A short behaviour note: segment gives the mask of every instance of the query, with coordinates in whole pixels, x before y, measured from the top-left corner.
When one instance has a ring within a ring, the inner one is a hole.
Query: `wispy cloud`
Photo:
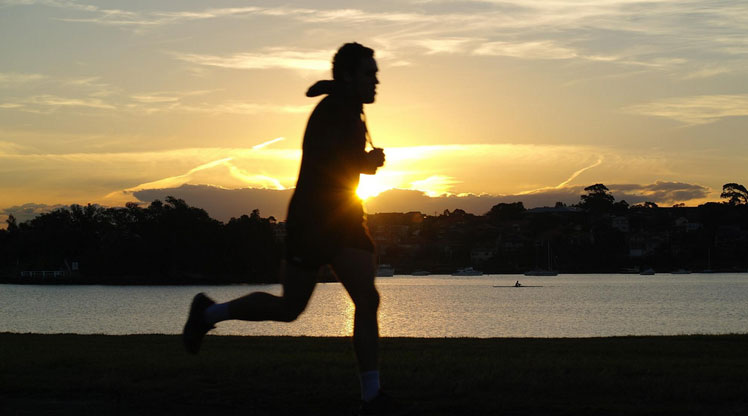
[[[635,203],[647,201],[670,204],[687,201],[703,199],[709,195],[711,189],[702,185],[671,181],[657,181],[650,184],[613,184],[608,187],[614,195],[619,199],[624,199],[631,203]]]
[[[551,190],[557,190],[565,188],[580,175],[584,172],[588,170],[598,166],[602,164],[603,160],[602,158],[598,158],[597,161],[592,164],[579,169],[574,172],[565,180],[559,184],[555,186],[549,186],[531,190],[520,192],[516,195],[538,194],[536,193],[545,192]]]
[[[0,87],[11,86],[16,86],[19,84],[23,84],[27,83],[41,80],[46,78],[46,76],[41,74],[31,73],[0,73]]]
[[[285,140],[285,138],[283,137],[279,137],[274,139],[252,146],[254,147],[251,148],[255,150],[264,148],[278,142]]]
[[[708,95],[670,98],[632,106],[625,109],[626,111],[637,114],[669,118],[690,125],[708,124],[727,117],[748,116],[748,94],[735,94],[733,95]]]
[[[298,105],[286,105],[274,103],[257,103],[244,101],[210,98],[196,101],[195,97],[207,96],[222,90],[146,91],[127,93],[122,89],[103,82],[97,77],[71,78],[58,78],[40,75],[32,78],[44,81],[42,88],[53,88],[61,85],[67,87],[64,94],[36,94],[22,95],[23,89],[16,88],[16,96],[7,95],[0,99],[0,110],[9,110],[43,114],[47,114],[60,111],[93,110],[119,111],[139,114],[170,113],[239,114],[283,113],[294,114],[311,111],[312,104]]]
[[[570,59],[579,56],[575,51],[569,48],[557,45],[555,42],[549,41],[519,42],[513,42],[497,41],[483,44],[472,52],[477,55],[505,56],[529,59]]]
[[[299,31],[321,24],[340,26],[367,24],[362,34],[376,40],[379,51],[390,54],[393,65],[404,65],[411,61],[402,57],[415,53],[460,53],[487,56],[505,56],[526,59],[573,59],[648,67],[652,70],[670,70],[682,77],[709,77],[745,69],[747,44],[742,34],[748,22],[748,5],[742,1],[713,2],[706,0],[677,1],[669,0],[546,1],[542,0],[426,1],[399,5],[395,11],[368,10],[364,8],[339,7],[321,8],[282,6],[269,7],[251,6],[168,11],[107,9],[102,7],[61,0],[28,0],[7,2],[16,5],[43,5],[67,9],[81,13],[81,17],[63,17],[59,20],[131,27],[138,31],[194,21],[233,18],[275,18],[300,23]],[[288,68],[307,70],[328,70],[330,53],[282,49],[245,52],[224,56],[184,53],[177,55],[180,59],[204,66],[247,69],[265,69]],[[732,57],[719,72],[693,67],[704,51]],[[642,53],[629,47],[629,40],[639,45],[650,45],[650,53]],[[483,3],[479,13],[465,11],[465,4]],[[468,39],[482,39],[483,44],[476,47]],[[422,7],[429,3],[440,3],[440,7]]]
[[[27,203],[22,205],[17,205],[0,209],[0,229],[6,229],[7,225],[6,221],[10,215],[13,215],[17,223],[21,223],[32,219],[41,214],[65,207],[65,205],[59,204],[55,204],[51,205],[38,203]]]
[[[454,185],[458,184],[461,182],[453,177],[442,175],[433,175],[424,179],[411,182],[411,187],[408,189],[416,190],[424,192],[427,196],[434,197],[450,193]]]
[[[0,141],[0,156],[8,155],[13,154],[20,154],[24,150],[24,146],[12,142]]]
[[[431,39],[424,39],[415,41],[416,44],[426,49],[428,54],[453,53],[458,53],[463,52],[468,43],[475,41],[473,38],[435,38]]]
[[[16,110],[29,112],[46,114],[54,112],[62,108],[84,108],[102,110],[113,110],[118,107],[99,98],[93,97],[62,97],[48,94],[44,94],[15,100],[10,102],[0,103],[0,109]]]
[[[115,109],[115,106],[107,103],[100,99],[96,98],[75,98],[61,97],[52,95],[48,95],[43,95],[35,96],[30,99],[30,103],[44,106],[57,107],[85,107],[101,109]]]
[[[200,65],[236,69],[290,69],[323,71],[330,70],[331,52],[327,50],[315,50],[311,51],[291,50],[276,48],[267,48],[260,52],[244,53],[237,53],[226,56],[180,53],[174,53],[175,57],[180,60]]]
[[[220,188],[224,184],[231,183],[233,188],[244,188],[248,187],[281,190],[286,189],[279,179],[265,173],[253,173],[239,166],[236,160],[239,156],[245,158],[250,156],[263,158],[263,155],[254,155],[268,145],[283,139],[279,138],[265,142],[243,151],[232,151],[236,155],[213,160],[203,163],[181,174],[139,184],[125,189],[112,192],[106,195],[103,200],[109,203],[123,203],[131,199],[134,193],[143,190],[173,188],[188,184],[205,184]],[[226,181],[228,176],[230,180]]]
[[[684,75],[682,79],[687,80],[701,79],[713,77],[731,72],[732,69],[724,66],[720,67],[716,66],[703,67],[705,68],[696,69],[691,72]]]

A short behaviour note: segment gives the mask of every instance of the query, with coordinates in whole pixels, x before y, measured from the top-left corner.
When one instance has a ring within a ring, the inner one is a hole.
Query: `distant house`
[[[48,279],[65,277],[69,275],[68,271],[60,270],[26,270],[20,272],[21,277],[26,278],[35,278]]]
[[[682,216],[677,218],[674,222],[675,227],[683,230],[687,232],[691,232],[699,230],[703,228],[703,224],[697,222],[689,221],[689,219]]]
[[[45,270],[45,268],[32,268],[28,270],[23,270],[19,273],[22,278],[33,279],[55,279],[73,276],[79,274],[79,262],[75,261],[68,261],[67,258],[57,270]]]
[[[639,257],[651,255],[655,253],[655,251],[667,241],[667,234],[660,234],[648,232],[637,232],[628,236],[629,254],[630,257]]]

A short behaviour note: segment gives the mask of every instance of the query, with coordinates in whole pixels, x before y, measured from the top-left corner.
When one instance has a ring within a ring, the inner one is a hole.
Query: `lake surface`
[[[429,276],[425,277],[397,276],[377,279],[382,301],[379,317],[382,336],[428,337],[584,337],[630,335],[722,334],[748,332],[748,274],[632,275],[569,275],[530,277],[514,275],[494,275],[478,277]],[[68,286],[0,285],[0,332],[111,334],[180,334],[192,296],[199,292],[205,292],[218,301],[226,301],[256,290],[280,294],[280,285],[197,286]],[[277,335],[346,336],[352,333],[353,306],[340,283],[319,284],[305,313],[294,323],[252,322],[231,321],[220,323],[213,333],[223,335]],[[516,280],[538,287],[511,288]]]

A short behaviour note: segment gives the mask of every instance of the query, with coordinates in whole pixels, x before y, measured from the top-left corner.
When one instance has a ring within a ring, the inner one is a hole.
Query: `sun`
[[[386,177],[382,176],[368,175],[361,175],[358,187],[356,193],[361,200],[366,200],[369,198],[374,197],[385,191],[393,188],[392,184],[390,184]]]

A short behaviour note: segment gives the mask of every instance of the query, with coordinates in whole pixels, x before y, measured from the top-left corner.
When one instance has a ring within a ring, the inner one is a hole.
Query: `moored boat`
[[[474,270],[473,267],[465,267],[467,268],[458,269],[456,272],[452,273],[452,276],[482,276],[483,272],[482,271]]]
[[[395,272],[394,268],[389,264],[380,264],[378,267],[376,275],[378,277],[390,277],[394,276],[394,272]]]

